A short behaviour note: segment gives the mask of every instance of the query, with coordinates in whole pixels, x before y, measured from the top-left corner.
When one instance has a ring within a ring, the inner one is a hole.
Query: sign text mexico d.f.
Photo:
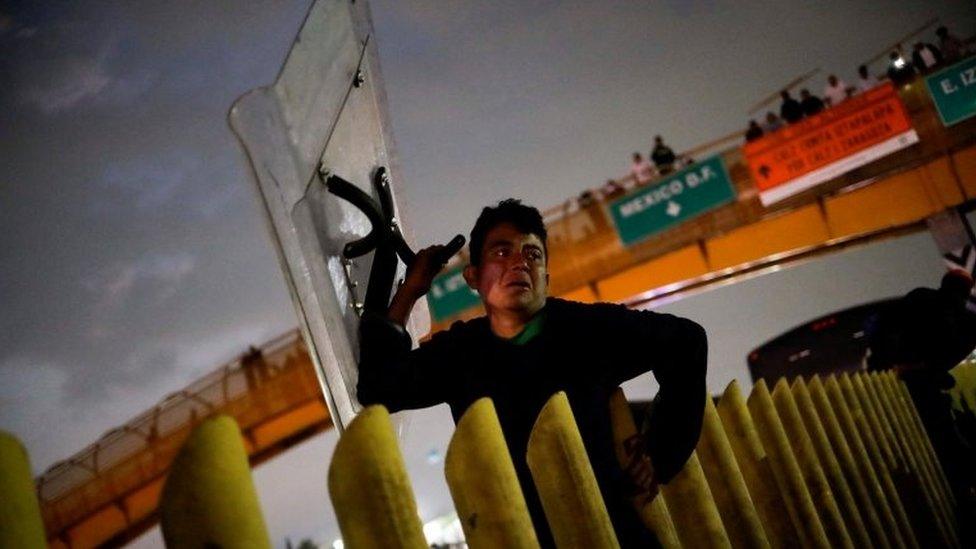
[[[976,115],[976,56],[962,61],[926,78],[926,85],[940,115],[942,121],[945,126],[950,126]]]
[[[724,164],[719,156],[714,156],[684,169],[635,193],[622,198],[610,204],[611,213],[621,241],[626,245],[632,244],[721,205],[734,201],[736,194]]]

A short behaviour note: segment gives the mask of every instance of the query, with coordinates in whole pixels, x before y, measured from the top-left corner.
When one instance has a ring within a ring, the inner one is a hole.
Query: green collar
[[[541,332],[545,323],[546,316],[544,308],[532,318],[525,326],[521,332],[507,341],[512,344],[520,346],[528,343],[537,337]]]

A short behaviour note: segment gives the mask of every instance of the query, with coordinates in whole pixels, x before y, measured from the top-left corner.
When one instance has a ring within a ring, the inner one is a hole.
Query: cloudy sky
[[[234,98],[274,79],[310,2],[172,2],[0,3],[0,369],[0,427],[22,437],[37,473],[243,350],[295,326],[296,321],[241,153],[224,120]],[[402,198],[418,242],[438,241],[467,230],[482,205],[513,195],[545,208],[627,170],[629,153],[646,149],[657,132],[681,150],[744,126],[749,105],[800,73],[818,67],[852,81],[856,65],[931,17],[939,17],[965,37],[976,30],[976,5],[968,1],[713,1],[615,2],[372,0],[371,6],[406,190]],[[713,343],[711,385],[743,375],[746,350],[815,314],[937,282],[938,256],[926,235],[919,235],[845,254],[668,306],[707,325]],[[305,486],[301,470],[321,476],[332,440],[323,436],[256,473],[277,544],[287,535],[333,539],[337,534],[329,511],[302,513],[282,504]],[[415,433],[428,424],[443,427],[444,413],[428,413],[411,421]],[[442,492],[420,506],[428,519],[446,509]],[[303,509],[326,509],[324,489],[306,496],[320,503]],[[438,477],[420,453],[417,474]],[[823,73],[810,86],[822,87]],[[754,320],[744,329],[742,314]]]

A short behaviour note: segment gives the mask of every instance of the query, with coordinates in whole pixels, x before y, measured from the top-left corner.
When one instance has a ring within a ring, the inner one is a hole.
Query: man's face
[[[489,230],[481,255],[479,266],[469,265],[464,274],[469,285],[478,292],[489,314],[494,310],[518,311],[533,314],[542,308],[545,302],[548,286],[548,274],[546,268],[546,259],[543,244],[537,235],[523,233],[509,223],[502,223]]]

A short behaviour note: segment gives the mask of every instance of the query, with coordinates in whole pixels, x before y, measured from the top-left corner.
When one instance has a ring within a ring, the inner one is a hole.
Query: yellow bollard
[[[858,547],[869,547],[873,545],[863,520],[862,514],[855,501],[851,490],[841,468],[836,452],[831,444],[824,427],[817,413],[810,393],[802,378],[797,377],[790,388],[793,404],[787,406],[795,408],[801,419],[825,478],[828,483],[839,514],[854,545]],[[776,390],[780,388],[778,383],[773,393],[774,401],[777,397]],[[798,439],[791,434],[791,438],[795,446]],[[787,424],[788,433],[791,430]]]
[[[634,457],[634,452],[631,448],[638,446],[638,433],[633,416],[622,389],[618,388],[610,397],[610,411],[615,453],[622,468],[626,469],[631,466],[631,461]],[[681,545],[668,509],[663,497],[658,494],[654,497],[650,494],[636,494],[631,501],[646,527],[653,532],[663,549],[680,549]]]
[[[883,379],[876,372],[871,374],[863,374],[862,378],[874,404],[883,417],[883,422],[891,432],[893,444],[899,449],[905,461],[905,465],[911,476],[913,485],[923,494],[927,507],[926,512],[932,512],[945,541],[951,546],[959,546],[951,513],[922,464],[918,458],[903,426],[895,403],[891,398]]]
[[[872,544],[881,549],[889,548],[896,544],[889,540],[890,533],[886,531],[886,527],[897,533],[897,527],[876,476],[865,477],[859,467],[859,462],[874,474],[863,448],[854,448],[845,438],[839,419],[829,401],[819,376],[814,375],[806,386],[807,394],[814,407],[817,416],[829,440],[831,446],[869,532]],[[860,452],[859,456],[855,458],[855,451]]]
[[[770,546],[757,511],[753,503],[716,409],[710,397],[706,401],[701,436],[696,451],[713,497],[730,540],[734,547],[751,548],[766,548]]]
[[[835,410],[849,416],[852,431],[844,431],[849,440],[856,437],[861,441],[894,516],[897,528],[905,545],[910,548],[915,549],[919,547],[918,539],[900,496],[891,477],[889,466],[874,436],[864,412],[861,408],[853,387],[848,376],[844,374],[829,379],[827,385],[828,395]]]
[[[44,526],[29,463],[29,458],[25,449],[17,438],[6,432],[0,430],[0,495],[0,547],[46,548],[47,544]]]
[[[905,383],[892,374],[894,378],[896,387],[901,396],[918,439],[922,445],[930,462],[952,505],[956,506],[955,496],[933,447],[913,401],[910,393]]]
[[[939,479],[938,474],[910,417],[910,413],[899,390],[898,381],[893,372],[879,373],[877,377],[883,392],[887,397],[896,417],[896,424],[900,426],[911,453],[923,474],[930,489],[941,503],[944,510],[948,511],[951,526],[955,531],[955,518],[953,512],[953,503]]]
[[[805,483],[797,460],[793,453],[786,433],[764,380],[759,380],[754,386],[747,402],[764,448],[769,454],[774,476],[786,503],[786,507],[797,530],[803,547],[827,549],[831,547],[823,524],[818,515],[810,493]]]
[[[527,462],[557,547],[584,547],[596,549],[619,546],[604,502],[566,395],[561,391],[552,396],[540,412],[529,438],[527,453]]]
[[[664,497],[658,494],[658,496],[652,499],[650,503],[645,505],[641,510],[641,516],[645,524],[654,532],[657,539],[663,549],[681,549],[682,546],[677,534],[675,526],[672,520]]]
[[[856,403],[856,407],[863,416],[876,444],[881,452],[889,471],[899,470],[902,466],[900,457],[888,442],[888,439],[881,426],[875,410],[871,404],[859,375],[850,375],[845,373],[840,376],[841,387],[849,397]]]
[[[526,503],[492,401],[486,397],[472,403],[458,422],[445,456],[445,475],[464,532],[467,545],[474,549],[499,547],[534,548],[539,546]]]
[[[895,443],[893,433],[884,420],[883,412],[879,409],[871,391],[860,373],[850,374],[843,374],[850,382],[863,414],[868,420],[877,443],[892,460],[889,472],[901,498],[902,503],[914,527],[915,533],[918,539],[932,542],[939,538],[948,546],[950,537],[942,529],[933,507],[933,503],[929,501],[924,492],[909,471],[903,454]]]
[[[237,423],[229,416],[216,416],[206,420],[194,428],[171,465],[160,499],[160,524],[166,546],[184,548],[270,548],[271,544],[253,484],[247,455]]]
[[[775,549],[794,548],[799,544],[798,534],[788,513],[784,512],[786,505],[773,477],[768,457],[759,438],[759,435],[737,381],[733,380],[727,387],[716,408],[726,434],[771,547]]]
[[[800,412],[794,400],[786,378],[781,378],[774,387],[771,396],[802,477],[824,529],[827,539],[832,546],[853,548],[853,543],[840,512],[839,507],[818,458],[814,444],[804,425]]]
[[[667,504],[683,547],[696,548],[728,548],[732,547],[713,499],[696,453],[693,452],[679,473],[667,484],[661,486],[661,492]]]
[[[383,406],[375,405],[363,409],[349,425],[335,447],[328,473],[328,488],[345,546],[355,549],[364,548],[427,548],[412,490],[387,410]]]

